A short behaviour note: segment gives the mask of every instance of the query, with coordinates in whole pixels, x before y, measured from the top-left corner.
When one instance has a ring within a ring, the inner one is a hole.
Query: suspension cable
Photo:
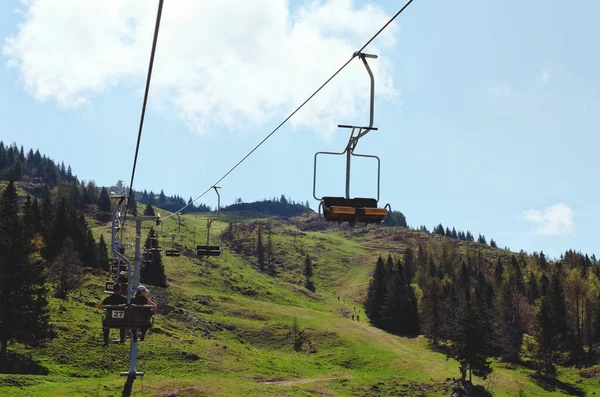
[[[164,0],[159,0],[156,22],[151,53],[145,90],[141,115],[138,134],[136,147],[132,171],[131,180],[129,186],[129,192],[127,202],[124,213],[123,219],[125,221],[130,201],[133,193],[133,186],[140,144],[141,139],[146,108],[151,78],[157,42]]]
[[[180,209],[172,214],[162,219],[163,220],[169,219],[187,208],[211,190],[213,186],[217,185],[222,181],[261,146],[266,141],[276,132],[292,117],[301,109],[317,94],[334,78],[376,38],[380,35],[380,33],[392,23],[414,0],[409,0],[397,13],[392,16],[388,22],[384,25],[357,51],[330,77],[312,94],[288,116],[273,130],[265,137],[251,150],[219,179],[201,194],[188,203]]]

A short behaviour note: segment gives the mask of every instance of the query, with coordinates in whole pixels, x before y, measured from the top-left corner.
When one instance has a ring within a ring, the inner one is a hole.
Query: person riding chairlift
[[[131,303],[137,305],[151,305],[154,313],[158,312],[157,311],[157,305],[151,300],[147,297],[149,290],[145,286],[141,285],[137,287],[136,296],[132,299]],[[147,330],[146,328],[141,329],[140,341],[144,341]],[[132,329],[132,335],[133,341],[137,341],[138,334],[137,329]]]
[[[97,307],[101,310],[103,309],[104,305],[116,305],[127,304],[127,298],[121,294],[121,286],[118,282],[113,285],[113,293],[102,301]],[[108,346],[109,334],[110,329],[105,327],[103,330],[103,339],[104,341],[103,346]],[[120,329],[120,342],[123,343],[125,342],[126,334],[126,329]]]

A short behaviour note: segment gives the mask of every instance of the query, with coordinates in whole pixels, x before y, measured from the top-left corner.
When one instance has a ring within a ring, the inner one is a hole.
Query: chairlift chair
[[[179,257],[181,254],[180,250],[176,249],[175,246],[175,234],[172,234],[171,249],[169,250],[165,250],[165,254],[166,256],[170,256]]]
[[[113,294],[114,292],[112,288],[115,283],[115,280],[106,280],[105,282],[105,286],[104,293]],[[120,293],[123,295],[127,295],[128,287],[128,283],[119,281],[120,286],[121,284],[121,289]]]
[[[151,305],[120,304],[122,305],[106,305],[103,307],[104,311],[104,315],[102,321],[103,328],[114,329],[129,329],[133,328],[140,329],[148,329],[152,327],[154,323],[154,315]]]
[[[371,83],[370,88],[370,119],[369,126],[338,125],[338,128],[352,129],[348,144],[343,152],[319,152],[314,155],[313,197],[319,201],[319,214],[323,208],[323,216],[326,221],[348,222],[352,227],[357,223],[379,223],[384,220],[391,208],[388,203],[381,209],[378,204],[380,193],[380,160],[378,156],[353,153],[360,138],[377,128],[373,127],[374,109],[374,77],[366,59],[368,58],[377,59],[376,55],[358,53],[357,55],[362,61],[369,75]],[[316,197],[317,159],[319,155],[346,155],[346,174],[345,197],[333,196]],[[372,158],[377,160],[377,198],[350,198],[350,174],[352,157]]]
[[[221,188],[218,186],[211,187],[214,189],[218,197],[217,214],[216,218],[205,218],[207,221],[207,238],[206,245],[196,245],[196,252],[198,256],[220,256],[223,250],[218,246],[214,245],[210,246],[210,233],[212,222],[219,219],[220,199],[220,195],[218,191]]]

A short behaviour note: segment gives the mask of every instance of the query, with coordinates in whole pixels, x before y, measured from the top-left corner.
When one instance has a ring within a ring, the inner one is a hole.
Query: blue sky
[[[409,225],[433,227],[437,223],[493,238],[502,246],[557,255],[570,247],[590,254],[597,252],[595,232],[600,221],[595,181],[599,170],[595,156],[599,143],[597,110],[600,104],[599,56],[596,50],[600,30],[594,17],[600,14],[600,3],[589,1],[565,2],[553,1],[414,1],[397,22],[367,50],[377,53],[375,126],[380,128],[361,139],[356,152],[378,155],[382,160],[381,201],[406,214]],[[195,197],[219,178],[369,38],[404,2],[339,0],[304,3],[265,0],[220,2],[212,5],[166,0],[134,188]],[[130,178],[155,11],[154,2],[116,2],[109,9],[100,1],[0,2],[0,33],[2,49],[0,68],[0,138],[6,143],[17,142],[71,165],[79,177],[105,186]],[[366,123],[368,77],[357,60],[340,77],[221,184],[224,204],[240,197],[247,201],[282,195],[317,205],[312,196],[313,154],[318,151],[342,151],[348,132],[334,129],[337,123]],[[344,162],[330,160],[319,163],[319,195],[343,195]],[[357,161],[353,169],[352,196],[374,195],[374,164]],[[216,199],[209,195],[200,201],[214,206]]]

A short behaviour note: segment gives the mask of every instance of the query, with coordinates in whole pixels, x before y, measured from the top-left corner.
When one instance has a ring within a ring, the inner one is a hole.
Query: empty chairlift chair
[[[172,237],[171,248],[170,250],[165,250],[165,255],[168,256],[178,257],[181,255],[181,251],[180,250],[175,248],[175,236],[173,233]]]
[[[217,210],[217,214],[216,218],[205,218],[207,221],[207,234],[206,245],[196,245],[196,252],[198,256],[220,256],[223,250],[217,245],[210,245],[210,233],[212,225],[214,221],[219,219],[220,199],[220,195],[218,191],[221,188],[218,186],[214,186],[212,187],[217,194],[218,198]],[[194,234],[194,241],[195,239],[195,232]]]
[[[319,201],[319,214],[323,209],[323,218],[327,221],[347,222],[353,226],[357,223],[379,223],[383,221],[391,208],[388,203],[382,208],[378,206],[380,187],[380,160],[377,156],[353,153],[360,138],[369,132],[378,129],[373,127],[374,105],[374,78],[366,59],[378,56],[360,53],[356,54],[362,61],[370,77],[371,82],[370,99],[370,121],[368,126],[337,125],[338,127],[352,129],[351,134],[345,150],[341,152],[317,152],[314,157],[313,197]],[[346,155],[346,174],[345,197],[333,196],[327,196],[317,197],[316,192],[317,168],[317,160],[319,155]],[[371,158],[377,160],[377,198],[350,198],[350,174],[352,157]]]

